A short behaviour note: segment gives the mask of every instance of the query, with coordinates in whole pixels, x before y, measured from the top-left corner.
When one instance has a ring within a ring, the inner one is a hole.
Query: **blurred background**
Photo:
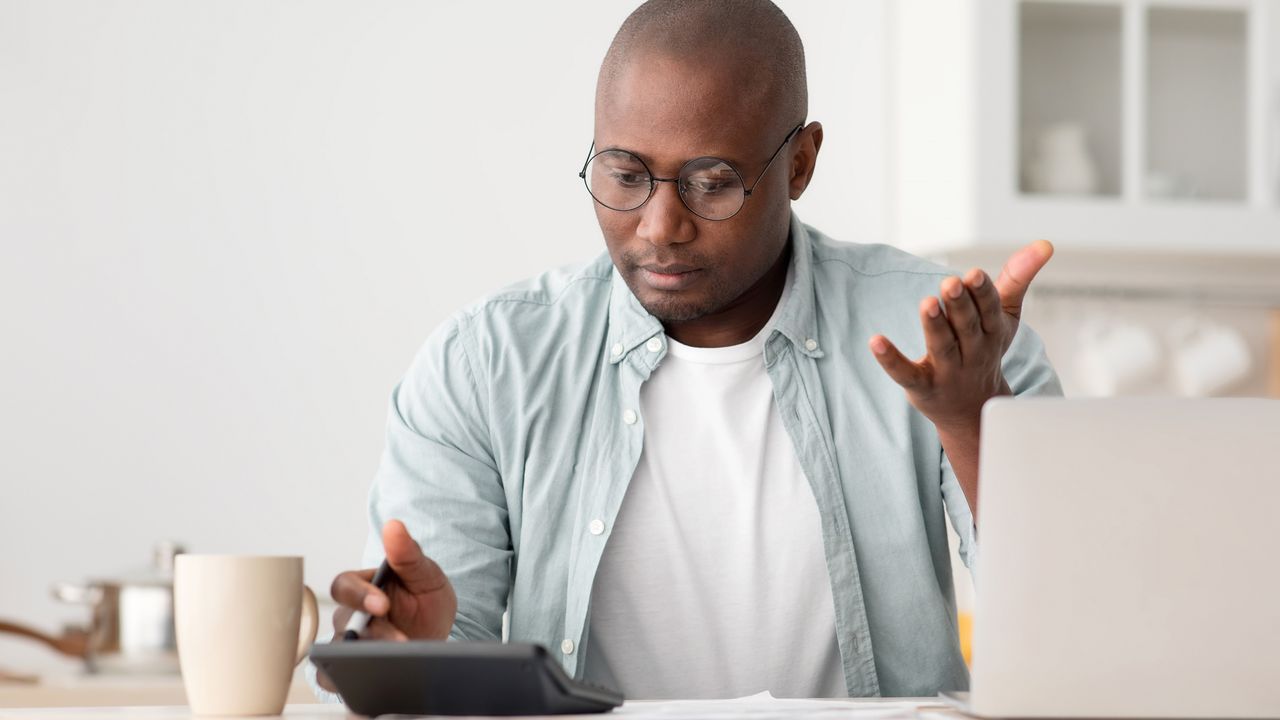
[[[633,1],[567,0],[553,3],[114,0],[0,0],[0,618],[54,634],[92,620],[84,594],[54,584],[151,577],[176,542],[194,552],[304,555],[308,584],[325,597],[333,574],[357,566],[366,535],[365,498],[382,447],[387,396],[421,342],[446,315],[502,285],[603,251],[589,198],[576,175],[591,141],[593,89],[598,62]],[[1029,300],[1027,320],[1043,335],[1069,395],[1278,395],[1280,384],[1280,0],[1034,0],[780,0],[807,45],[812,119],[823,122],[826,137],[815,182],[795,210],[837,240],[892,243],[951,264],[996,270],[1012,247],[1043,236],[1059,249]],[[0,671],[32,677],[81,672],[82,664],[30,639],[0,632]],[[491,188],[496,171],[529,176],[518,192]],[[962,572],[961,610],[971,601]]]

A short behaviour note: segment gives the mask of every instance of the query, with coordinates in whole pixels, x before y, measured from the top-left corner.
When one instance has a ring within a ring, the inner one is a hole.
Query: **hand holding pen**
[[[457,602],[453,587],[439,565],[425,555],[400,521],[391,519],[382,527],[382,539],[386,558],[380,568],[341,572],[331,584],[331,596],[340,606],[334,614],[335,638],[403,641],[411,639],[447,639],[456,614]]]

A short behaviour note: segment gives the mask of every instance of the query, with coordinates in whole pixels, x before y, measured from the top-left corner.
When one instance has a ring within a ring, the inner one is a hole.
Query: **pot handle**
[[[103,599],[103,592],[100,586],[91,586],[75,585],[68,583],[57,583],[51,589],[53,596],[65,603],[78,604],[87,604],[96,605]]]
[[[66,628],[61,637],[54,637],[24,625],[0,620],[0,633],[5,633],[17,635],[29,638],[45,644],[62,654],[87,660],[89,644],[89,633],[79,628]]]

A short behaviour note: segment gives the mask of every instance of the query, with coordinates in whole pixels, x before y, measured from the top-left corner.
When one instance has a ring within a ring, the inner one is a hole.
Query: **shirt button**
[[[646,349],[653,353],[659,352],[662,348],[662,341],[655,337],[649,339],[646,343]]]
[[[819,343],[814,339],[810,338],[805,340],[804,347],[809,351],[814,351],[818,349]]]
[[[613,356],[620,356],[623,351],[623,347],[621,343],[617,343],[612,346],[611,352]]]
[[[638,420],[638,416],[634,410],[629,409],[624,412],[623,416],[623,420],[625,424],[630,425],[634,425]]]
[[[568,655],[573,653],[574,649],[574,644],[572,640],[568,639],[563,639],[560,645],[560,648],[563,654]]]
[[[602,535],[606,527],[601,519],[595,519],[590,522],[588,529],[591,534],[597,536]]]

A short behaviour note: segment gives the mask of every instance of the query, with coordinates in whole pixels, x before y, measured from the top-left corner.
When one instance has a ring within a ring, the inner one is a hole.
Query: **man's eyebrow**
[[[628,153],[640,159],[647,164],[649,160],[645,158],[642,154],[634,150],[624,146],[614,145],[598,145],[595,152],[598,154],[608,151],[620,151]]]
[[[609,151],[619,151],[627,153],[640,159],[642,163],[649,167],[649,160],[640,155],[639,153],[629,148],[623,146],[593,142],[592,158]]]
[[[710,152],[706,152],[693,155],[680,159],[677,168],[682,167],[688,162],[696,159],[709,157],[724,161],[740,173],[750,166],[746,163],[729,155]],[[655,162],[650,156],[631,148],[615,145],[598,145],[596,152],[600,153],[608,150],[621,150],[637,157],[652,171],[655,166]],[[758,164],[763,164],[765,160],[760,160]]]

